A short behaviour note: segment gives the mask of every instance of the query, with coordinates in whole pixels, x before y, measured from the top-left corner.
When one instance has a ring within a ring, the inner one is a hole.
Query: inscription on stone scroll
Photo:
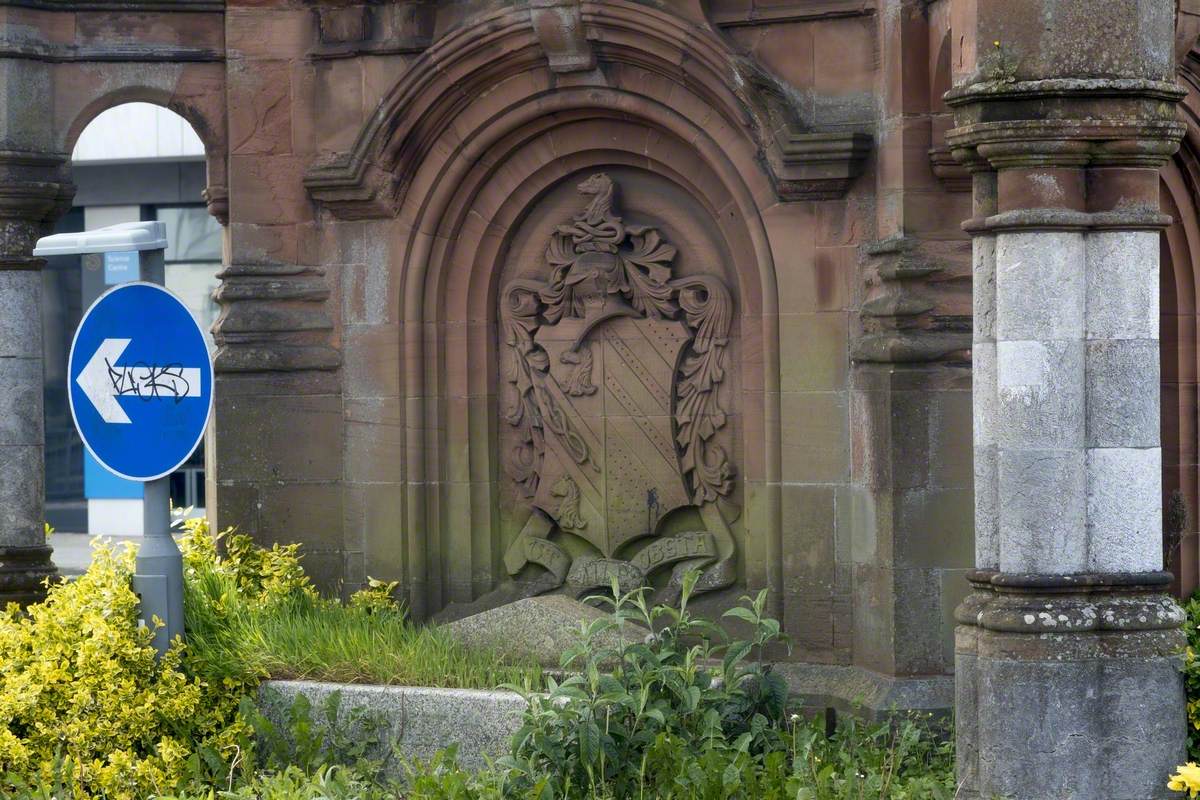
[[[578,185],[587,205],[553,233],[545,253],[546,279],[516,279],[501,288],[501,330],[508,395],[504,420],[518,432],[506,466],[531,512],[527,522],[504,556],[507,570],[514,575],[533,562],[545,571],[532,590],[549,591],[564,586],[578,593],[610,586],[614,579],[624,589],[647,583],[655,570],[673,568],[673,586],[687,567],[703,568],[699,591],[728,587],[735,578],[735,546],[728,524],[736,470],[715,437],[728,421],[717,393],[726,375],[733,300],[722,280],[710,275],[676,277],[671,266],[678,252],[654,227],[628,224],[615,212],[615,183],[601,172]],[[706,530],[661,537],[658,526],[667,515],[684,506],[698,509]],[[573,558],[560,543],[565,535],[585,542],[592,554]]]

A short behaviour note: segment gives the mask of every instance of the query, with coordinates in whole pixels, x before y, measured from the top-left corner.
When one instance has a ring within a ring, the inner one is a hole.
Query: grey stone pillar
[[[32,257],[32,248],[47,224],[69,205],[72,189],[62,177],[66,160],[60,156],[12,150],[0,152],[0,604],[11,602],[27,604],[44,596],[44,581],[56,573],[44,534],[44,488],[43,354],[41,290],[43,260]]]
[[[976,570],[971,575],[974,592],[957,610],[956,684],[960,781],[968,798],[1149,798],[1169,796],[1164,780],[1184,756],[1185,724],[1181,674],[1182,612],[1165,593],[1170,578],[1162,570],[1158,331],[1158,229],[1168,221],[1158,213],[1158,169],[1174,150],[1182,131],[1173,110],[1182,93],[1173,83],[1172,2],[1115,4],[1101,0],[979,0],[974,36],[986,54],[948,97],[959,124],[947,137],[957,156],[974,170],[975,214],[965,227],[974,235],[974,374],[976,505]]]

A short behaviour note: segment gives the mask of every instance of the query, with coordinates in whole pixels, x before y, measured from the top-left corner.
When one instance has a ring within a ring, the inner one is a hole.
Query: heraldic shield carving
[[[736,470],[714,437],[727,421],[717,393],[724,379],[733,309],[729,290],[715,275],[674,277],[671,266],[677,251],[652,227],[625,224],[614,210],[614,182],[604,173],[593,175],[577,187],[591,202],[567,224],[557,226],[546,252],[549,280],[514,279],[501,289],[501,320],[508,394],[505,420],[518,430],[508,469],[532,513],[505,555],[505,567],[512,576],[533,562],[546,570],[530,589],[534,593],[564,588],[579,594],[611,586],[615,577],[623,591],[647,584],[657,570],[673,569],[668,587],[678,587],[685,569],[703,569],[697,590],[712,591],[735,582],[735,544],[728,525],[738,516],[732,500]],[[660,536],[658,523],[675,509],[695,506],[705,529]],[[568,535],[588,543],[590,554],[573,556],[560,543]]]

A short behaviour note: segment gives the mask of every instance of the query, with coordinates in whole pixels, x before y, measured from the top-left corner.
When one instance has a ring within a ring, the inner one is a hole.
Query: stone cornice
[[[933,313],[938,305],[928,291],[928,279],[944,271],[944,264],[921,249],[921,241],[908,237],[895,237],[863,245],[862,254],[867,274],[865,287],[869,296],[861,305],[861,330],[851,343],[851,360],[857,363],[918,363],[939,361],[964,353],[972,347],[970,330],[957,330],[944,318],[938,318]]]
[[[225,59],[221,52],[208,48],[176,46],[125,44],[109,44],[98,46],[78,46],[72,45],[5,41],[0,38],[0,58],[15,58],[52,63],[87,62],[149,62],[153,63],[204,62],[219,62]]]
[[[208,212],[223,225],[227,225],[229,217],[229,195],[227,186],[210,184],[201,193],[207,207]]]
[[[930,158],[931,170],[946,189],[951,192],[969,192],[972,188],[972,180],[970,170],[966,165],[957,160],[949,147],[944,145],[928,149],[928,153]]]
[[[66,177],[67,157],[63,154],[12,150],[0,151],[0,270],[38,270],[44,265],[45,261],[32,255],[33,247],[45,224],[55,219],[69,208],[75,188]]]
[[[944,99],[949,107],[958,108],[974,102],[1039,98],[1082,98],[1143,97],[1176,102],[1186,96],[1186,91],[1173,82],[1142,79],[1054,78],[1028,81],[992,81],[969,84],[953,88],[946,92]]]
[[[804,132],[787,130],[779,138],[779,165],[772,171],[777,191],[783,200],[802,200],[833,199],[843,195],[852,181],[862,172],[863,165],[873,146],[873,136],[859,132],[828,133]]]
[[[874,0],[798,0],[791,3],[775,3],[768,7],[756,8],[749,10],[717,11],[710,14],[711,23],[719,27],[737,27],[764,24],[775,24],[872,15],[876,10]]]
[[[226,4],[223,0],[84,0],[80,1],[64,0],[0,0],[0,7],[19,7],[68,13],[94,11],[160,12],[206,13],[224,12]]]
[[[69,180],[69,158],[68,154],[15,150],[0,150],[0,217],[22,219],[38,223],[51,220],[66,211],[74,194],[74,186]]]
[[[318,267],[284,264],[239,264],[227,266],[217,277],[222,281],[213,296],[223,309],[214,329],[214,338],[218,346],[214,367],[220,373],[250,373],[336,370],[341,366],[341,353],[327,343],[333,324],[326,303],[330,294],[324,270]]]
[[[1103,212],[1083,212],[1066,209],[1045,208],[1023,209],[1004,212],[980,219],[967,220],[962,226],[965,231],[972,233],[993,233],[1010,230],[1046,230],[1069,231],[1104,230],[1160,230],[1172,222],[1171,216],[1161,213],[1155,208],[1134,208]]]
[[[593,57],[600,63],[622,64],[681,83],[713,110],[713,124],[739,128],[760,149],[759,159],[781,200],[822,199],[840,196],[860,171],[874,139],[867,133],[818,131],[801,119],[788,91],[769,75],[734,52],[720,36],[668,14],[625,2],[567,4],[585,35],[582,39],[569,38],[556,27],[539,26],[528,8],[505,10],[479,18],[475,23],[447,34],[422,53],[363,127],[351,151],[333,154],[309,170],[303,181],[311,196],[343,219],[385,217],[395,213],[424,154],[441,133],[452,128],[462,109],[461,99],[476,92],[487,92],[506,79],[547,69],[553,72],[587,70]],[[597,107],[613,106],[613,87],[600,87],[611,96]],[[554,10],[559,7],[547,0],[532,11]],[[540,100],[533,94],[511,105]],[[685,71],[677,68],[681,60],[689,65]]]

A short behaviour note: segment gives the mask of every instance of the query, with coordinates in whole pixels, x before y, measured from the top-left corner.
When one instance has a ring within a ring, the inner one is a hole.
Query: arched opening
[[[74,232],[134,221],[159,220],[166,224],[169,245],[165,254],[165,285],[185,302],[204,330],[212,328],[218,309],[212,297],[222,259],[222,228],[207,207],[204,194],[209,184],[205,142],[187,119],[163,105],[146,102],[125,102],[97,112],[99,101],[81,113],[65,142],[72,150],[71,176],[76,188],[72,208],[56,222],[54,232]],[[142,486],[107,474],[84,450],[75,431],[67,400],[67,359],[72,338],[83,312],[109,287],[141,277],[101,258],[51,257],[43,271],[43,335],[45,364],[46,518],[59,532],[98,535],[140,535]],[[202,514],[206,502],[202,446],[188,463],[171,477],[172,503]]]
[[[1176,590],[1185,595],[1193,591],[1200,581],[1196,531],[1198,470],[1197,465],[1197,314],[1195,290],[1200,226],[1193,191],[1184,169],[1173,163],[1163,173],[1161,208],[1174,220],[1161,237],[1160,318],[1161,411],[1163,455],[1163,507],[1164,567],[1176,575]]]
[[[1175,574],[1174,588],[1180,596],[1187,596],[1200,587],[1200,467],[1200,331],[1198,327],[1197,286],[1200,269],[1200,85],[1194,52],[1180,62],[1179,79],[1189,92],[1179,107],[1180,117],[1188,128],[1177,154],[1161,172],[1160,207],[1173,220],[1161,236],[1160,274],[1161,404],[1163,467],[1163,567]]]

